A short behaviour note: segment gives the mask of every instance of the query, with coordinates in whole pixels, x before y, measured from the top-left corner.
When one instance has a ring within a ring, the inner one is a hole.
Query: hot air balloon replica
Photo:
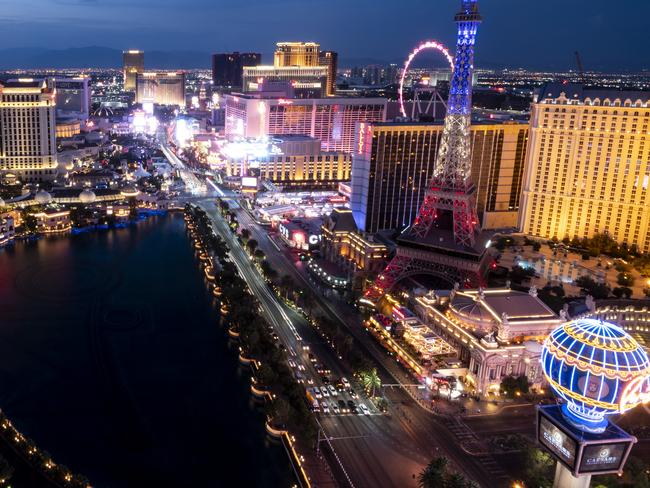
[[[538,407],[538,439],[541,445],[558,460],[554,486],[572,488],[588,487],[592,474],[621,473],[625,462],[636,439],[608,420],[608,416],[623,413],[650,400],[650,361],[643,347],[623,329],[615,324],[593,319],[581,319],[565,323],[553,331],[544,343],[541,359],[544,374],[551,388],[562,401],[561,405]]]

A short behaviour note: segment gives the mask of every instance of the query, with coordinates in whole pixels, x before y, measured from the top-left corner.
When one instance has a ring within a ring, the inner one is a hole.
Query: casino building
[[[466,389],[482,396],[498,395],[501,382],[505,376],[527,376],[532,389],[540,389],[546,384],[540,366],[542,343],[548,334],[563,323],[563,319],[556,314],[538,298],[534,287],[529,293],[512,290],[507,288],[433,291],[426,295],[415,299],[415,312],[430,329],[456,348],[459,356],[465,367],[457,371],[457,376],[464,380]]]

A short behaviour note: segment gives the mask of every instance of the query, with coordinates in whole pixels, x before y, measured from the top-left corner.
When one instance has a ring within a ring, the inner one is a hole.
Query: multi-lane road
[[[388,414],[381,415],[372,407],[372,415],[336,414],[331,410],[317,414],[326,439],[320,443],[322,447],[332,447],[336,456],[328,459],[341,486],[370,487],[413,487],[417,485],[416,476],[432,457],[442,455],[448,457],[453,465],[482,486],[489,487],[507,485],[507,479],[504,474],[488,456],[473,457],[463,450],[460,441],[468,429],[456,420],[435,416],[424,410],[400,388],[387,388],[384,393],[389,402]],[[346,377],[352,380],[352,370],[337,357],[335,352],[303,317],[278,299],[269,288],[251,259],[227,227],[214,202],[207,200],[201,203],[213,220],[215,228],[231,247],[231,258],[262,305],[262,312],[274,327],[280,339],[286,346],[291,360],[305,369],[305,377],[312,380],[315,386],[322,386],[321,376],[314,370],[307,354],[314,354],[318,362],[330,369],[332,378]],[[230,199],[231,206],[235,211],[241,224],[249,228],[274,268],[293,276],[300,287],[313,286],[275,242],[269,239],[266,230],[257,225],[246,211],[238,208],[235,199]],[[340,321],[341,316],[319,301],[316,305],[320,312]],[[395,383],[395,378],[380,364],[380,374],[386,382]],[[373,406],[366,398],[358,398],[355,402]],[[326,402],[339,401],[339,397],[330,397]],[[341,394],[341,398],[348,400],[347,394]],[[357,393],[362,393],[357,386]]]
[[[335,397],[321,398],[321,412],[316,414],[322,430],[320,446],[340,486],[363,487],[416,487],[417,475],[434,456],[444,455],[454,467],[485,488],[508,486],[508,478],[488,454],[472,456],[463,447],[464,442],[476,440],[476,436],[460,419],[434,415],[425,410],[402,388],[384,388],[384,396],[389,402],[387,414],[380,414],[357,385],[353,385],[359,397],[354,400],[370,407],[370,415],[333,412],[332,402],[351,399],[347,393],[340,393]],[[376,362],[383,382],[389,384],[412,382],[406,373],[400,369],[362,328],[358,314],[337,301],[327,299],[309,278],[295,258],[269,237],[267,230],[257,224],[247,211],[238,206],[236,195],[213,184],[196,178],[164,142],[160,147],[172,164],[180,170],[186,183],[195,195],[193,199],[202,206],[211,217],[216,231],[223,237],[230,248],[230,257],[260,303],[260,312],[270,323],[285,346],[296,373],[303,377],[306,387],[323,386],[322,377],[316,370],[308,355],[313,354],[319,363],[331,370],[330,378],[352,377],[352,371],[301,314],[285,304],[270,289],[252,260],[232,233],[220,213],[214,200],[196,198],[198,194],[226,197],[237,215],[239,222],[250,230],[274,268],[292,276],[299,287],[311,288],[317,298],[316,308],[320,313],[342,323]],[[323,399],[330,407],[327,413],[322,408]]]

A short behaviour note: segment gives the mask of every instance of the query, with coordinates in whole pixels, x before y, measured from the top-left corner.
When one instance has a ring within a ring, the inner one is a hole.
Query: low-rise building
[[[357,229],[351,210],[343,208],[335,208],[330,215],[326,217],[322,227],[321,254],[323,258],[340,266],[350,273],[364,272],[371,275],[380,272],[385,266],[389,251],[386,245],[378,241],[370,234],[360,233]]]
[[[56,233],[69,231],[72,227],[69,210],[67,210],[57,207],[47,207],[43,211],[33,214],[36,219],[36,230],[40,233]]]
[[[459,357],[467,367],[463,377],[466,388],[482,396],[499,394],[501,382],[506,376],[526,376],[532,389],[542,389],[545,384],[540,365],[542,343],[549,333],[563,322],[564,318],[557,315],[537,297],[535,287],[528,293],[512,290],[508,288],[464,290],[454,290],[446,296],[433,292],[415,299],[415,311],[423,322],[457,349]]]
[[[15,228],[14,221],[13,217],[9,216],[0,216],[0,247],[4,246],[12,242],[15,237]]]

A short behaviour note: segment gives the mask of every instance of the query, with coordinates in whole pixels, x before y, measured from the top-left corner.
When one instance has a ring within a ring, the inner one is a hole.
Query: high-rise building
[[[293,66],[279,67],[273,66],[243,67],[243,90],[246,92],[253,92],[258,90],[259,85],[266,83],[270,83],[285,82],[290,83],[293,88],[294,96],[298,98],[323,98],[327,93],[328,66],[322,66],[305,67]]]
[[[312,42],[277,42],[274,57],[274,67],[312,67],[320,65],[320,44]]]
[[[334,96],[336,93],[336,79],[338,67],[338,53],[331,51],[323,51],[320,53],[319,64],[322,66],[327,66],[327,79],[326,96]]]
[[[136,81],[136,103],[145,104],[149,103],[163,105],[173,105],[185,107],[185,73],[181,71],[174,72],[146,72],[137,74]]]
[[[55,112],[56,106],[55,91],[46,79],[27,79],[10,80],[0,85],[0,173],[10,173],[25,181],[36,181],[51,180],[55,178],[57,165]]]
[[[259,177],[285,189],[336,189],[339,183],[343,181],[349,181],[351,168],[351,154],[343,152],[322,152],[320,140],[304,135],[285,135],[274,135],[269,142],[273,150],[259,156],[242,158],[230,158],[226,160],[225,171],[227,177],[238,177],[246,175]]]
[[[124,90],[132,92],[136,91],[136,75],[144,72],[144,52],[139,50],[128,50],[123,52],[123,66],[124,86]]]
[[[545,238],[590,237],[597,233],[606,233],[619,242],[637,246],[640,251],[650,252],[650,136],[650,92],[624,91],[586,88],[579,84],[552,83],[543,87],[532,105],[529,146],[524,178],[519,226],[524,233]]]
[[[56,109],[57,115],[64,117],[75,117],[81,120],[85,120],[89,118],[91,103],[91,95],[89,85],[90,77],[86,76],[71,78],[57,78],[53,80],[56,91]]]
[[[224,96],[225,110],[225,131],[227,136],[260,137],[265,135],[286,134],[301,134],[320,139],[323,151],[353,152],[356,126],[360,122],[380,122],[386,120],[386,112],[387,100],[383,98],[339,98],[305,99],[265,98],[260,94],[233,94]]]
[[[426,195],[429,183],[435,174],[436,158],[441,142],[444,126],[420,123],[375,123],[361,124],[355,145],[357,149],[353,155],[351,205],[357,226],[363,231],[374,232],[386,229],[402,229],[413,222]],[[476,203],[478,215],[485,229],[516,227],[522,176],[525,161],[528,132],[527,123],[479,123],[470,127],[471,176],[476,186]]]
[[[232,53],[223,53],[213,54],[212,59],[212,75],[213,85],[217,87],[242,88],[242,79],[243,67],[249,67],[261,65],[261,54],[257,53],[244,53],[234,52]]]

